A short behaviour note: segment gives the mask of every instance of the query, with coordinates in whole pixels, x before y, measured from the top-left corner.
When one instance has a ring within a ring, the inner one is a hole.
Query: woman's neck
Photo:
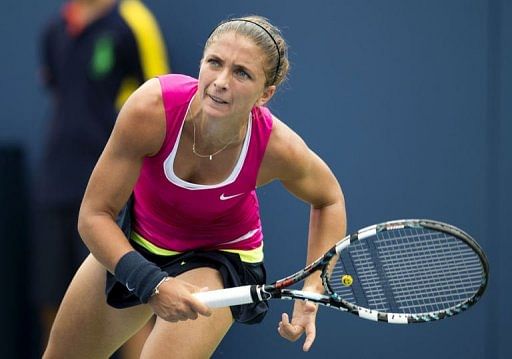
[[[213,118],[208,116],[203,112],[201,110],[198,102],[194,99],[189,112],[185,121],[190,123],[190,130],[195,126],[196,135],[196,139],[200,144],[201,148],[215,148],[227,144],[227,143],[234,144],[242,142],[245,137],[249,116],[249,114],[240,117]]]

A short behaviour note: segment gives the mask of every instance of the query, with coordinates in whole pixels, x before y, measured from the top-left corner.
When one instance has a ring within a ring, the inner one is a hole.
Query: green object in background
[[[114,41],[109,34],[101,36],[94,45],[93,53],[91,61],[91,74],[93,79],[100,79],[111,71],[114,65],[115,60]]]

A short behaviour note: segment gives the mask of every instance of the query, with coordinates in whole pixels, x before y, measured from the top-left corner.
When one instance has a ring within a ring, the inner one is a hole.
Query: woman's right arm
[[[119,280],[128,287],[135,287],[134,291],[143,302],[147,301],[158,316],[169,321],[195,319],[199,315],[210,315],[210,309],[191,295],[200,289],[176,278],[172,278],[160,287],[160,294],[149,299],[151,293],[160,279],[167,275],[136,252],[115,221],[117,215],[129,198],[139,175],[144,158],[156,154],[161,147],[165,136],[165,115],[161,97],[161,89],[157,79],[153,79],[141,86],[127,101],[121,110],[109,140],[90,178],[81,206],[78,226],[82,239],[96,259]],[[126,279],[135,278],[134,283],[128,285]]]
[[[127,101],[120,112],[110,138],[91,175],[81,206],[78,223],[79,232],[83,240],[96,259],[112,273],[120,258],[133,249],[115,221],[117,215],[129,198],[138,177],[144,157],[157,153],[162,144],[165,134],[165,115],[161,101],[160,87],[157,79],[153,79],[141,86]]]

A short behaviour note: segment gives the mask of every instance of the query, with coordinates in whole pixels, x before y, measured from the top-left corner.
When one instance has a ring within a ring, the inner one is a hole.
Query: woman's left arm
[[[324,161],[312,151],[308,147],[299,136],[276,118],[273,131],[265,157],[263,175],[267,175],[268,179],[273,178],[279,179],[288,191],[311,205],[307,254],[307,264],[311,263],[322,255],[346,235],[346,216],[344,198],[340,185],[332,172]],[[304,351],[308,351],[313,343],[316,331],[315,323],[317,308],[316,304],[300,301],[295,301],[292,320],[284,313],[278,329],[280,335],[289,340],[296,341],[305,331],[306,339],[303,347]],[[323,293],[324,289],[319,275],[312,275],[305,280],[303,290]]]

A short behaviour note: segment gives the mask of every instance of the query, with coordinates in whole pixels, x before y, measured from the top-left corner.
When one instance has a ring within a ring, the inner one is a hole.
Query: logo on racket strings
[[[353,281],[353,277],[350,275],[346,274],[341,276],[341,283],[345,286],[347,287],[352,285]]]

